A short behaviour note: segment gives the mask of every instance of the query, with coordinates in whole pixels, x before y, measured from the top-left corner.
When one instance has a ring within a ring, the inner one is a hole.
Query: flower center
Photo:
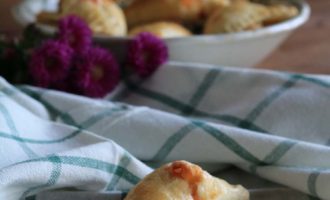
[[[104,73],[103,75],[103,70],[100,68],[102,67],[96,66],[91,70],[92,78],[95,80],[99,80],[103,77]]]
[[[49,58],[46,62],[47,69],[48,68],[51,70],[56,70],[58,67],[57,61],[53,58]]]
[[[72,45],[74,45],[76,40],[75,41],[75,36],[72,34],[71,34],[68,39],[69,40],[69,44]]]
[[[145,51],[146,52],[143,52],[141,56],[142,56],[142,60],[145,62],[148,62],[146,61],[150,60],[150,53]]]

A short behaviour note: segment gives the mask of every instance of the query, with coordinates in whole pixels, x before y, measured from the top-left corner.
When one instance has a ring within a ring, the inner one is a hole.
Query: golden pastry
[[[203,11],[202,11],[204,16],[207,17],[215,11],[215,10],[223,8],[230,5],[231,0],[202,0],[202,3]]]
[[[292,18],[298,15],[299,13],[299,9],[292,5],[279,4],[275,5],[267,6],[268,9],[270,13],[269,17],[264,21],[264,24],[267,25],[278,23]]]
[[[269,17],[270,13],[266,6],[246,1],[236,1],[229,6],[219,10],[216,10],[208,19],[205,25],[204,29],[204,33],[207,34],[225,33],[236,32],[247,30],[251,29],[250,28],[262,23],[266,19]]]
[[[94,33],[110,35],[111,36],[123,36],[127,34],[127,27],[125,17],[123,12],[119,6],[114,2],[110,0],[61,0],[59,4],[59,11],[56,13],[41,12],[37,18],[40,23],[45,22],[49,24],[54,24],[55,21],[63,17],[70,15],[75,15],[80,17],[86,21]]]
[[[66,16],[66,15],[73,14],[83,18],[90,26],[94,33],[104,34],[112,36],[122,36],[126,35],[127,31],[127,27],[125,18],[123,12],[119,6],[114,2],[110,0],[61,0],[60,9],[61,15]]]
[[[147,32],[152,33],[152,34],[162,38],[176,37],[180,37],[187,36],[191,35],[191,32],[187,29],[181,25],[173,22],[155,22],[157,23],[153,23],[140,26],[133,28],[129,33],[129,35],[133,36],[138,34],[142,32]]]
[[[130,27],[158,21],[174,21],[182,23],[193,23],[199,20],[202,9],[202,5],[201,0],[136,0],[129,6],[124,10],[126,17],[129,28]]]
[[[245,30],[256,30],[261,28],[265,26],[261,23],[256,23],[254,24],[253,24],[245,28]]]
[[[249,192],[240,185],[234,186],[229,184],[225,181],[214,177],[202,170],[199,166],[183,161],[176,161],[160,168],[155,171],[142,180],[137,186],[130,191],[125,200],[220,200],[249,200]]]

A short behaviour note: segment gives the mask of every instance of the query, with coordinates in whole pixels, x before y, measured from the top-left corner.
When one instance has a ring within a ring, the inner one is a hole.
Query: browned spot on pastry
[[[157,169],[152,173],[147,176],[130,191],[125,200],[188,200],[218,200],[222,199],[231,200],[249,200],[249,192],[241,186],[233,186],[223,180],[213,177],[205,171],[204,171],[198,166],[185,161],[177,161],[165,165]]]
[[[180,161],[175,161],[177,162],[173,162],[169,169],[171,175],[178,178],[185,180],[188,184],[190,188],[191,192],[191,194],[194,200],[203,200],[199,198],[198,191],[198,185],[202,180],[202,174],[203,172],[201,168],[197,166],[189,166],[186,162]]]

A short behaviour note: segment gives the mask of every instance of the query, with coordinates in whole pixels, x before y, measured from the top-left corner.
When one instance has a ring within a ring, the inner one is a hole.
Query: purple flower
[[[115,59],[110,52],[104,49],[100,48],[89,48],[88,50],[82,53],[79,57],[75,59],[74,70],[71,80],[77,93],[91,97],[102,97],[113,90],[117,85],[120,78],[120,74],[119,67]]]
[[[142,33],[136,36],[133,41],[129,44],[128,51],[128,63],[139,76],[143,77],[147,77],[151,75],[159,66],[167,61],[169,56],[168,53],[168,49],[164,41],[151,34],[146,32],[147,33]]]
[[[49,40],[44,43],[38,48],[33,51],[29,64],[29,73],[35,85],[42,87],[49,87],[52,85],[62,81],[67,77],[69,72],[73,53],[73,50],[66,44],[61,43],[60,41]]]
[[[59,39],[63,42],[68,43],[74,50],[78,51],[82,51],[89,47],[91,45],[92,41],[91,36],[92,38],[92,32],[88,25],[80,18],[76,16],[71,15],[64,18],[60,20],[58,25],[59,27]]]

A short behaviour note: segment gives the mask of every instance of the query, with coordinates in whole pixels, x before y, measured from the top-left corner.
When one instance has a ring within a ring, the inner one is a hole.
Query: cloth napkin
[[[110,199],[119,199],[155,167],[167,162],[182,159],[199,164],[211,172],[220,172],[230,165],[254,175],[305,193],[317,198],[330,199],[330,122],[330,76],[282,73],[271,71],[238,69],[214,66],[172,62],[161,67],[152,77],[143,81],[127,80],[113,93],[102,99],[97,100],[56,91],[48,90],[27,86],[12,86],[1,78],[0,83],[0,199],[13,200],[31,199],[40,198],[34,194],[51,190],[60,191],[80,191],[101,192],[100,196],[107,194]]]

